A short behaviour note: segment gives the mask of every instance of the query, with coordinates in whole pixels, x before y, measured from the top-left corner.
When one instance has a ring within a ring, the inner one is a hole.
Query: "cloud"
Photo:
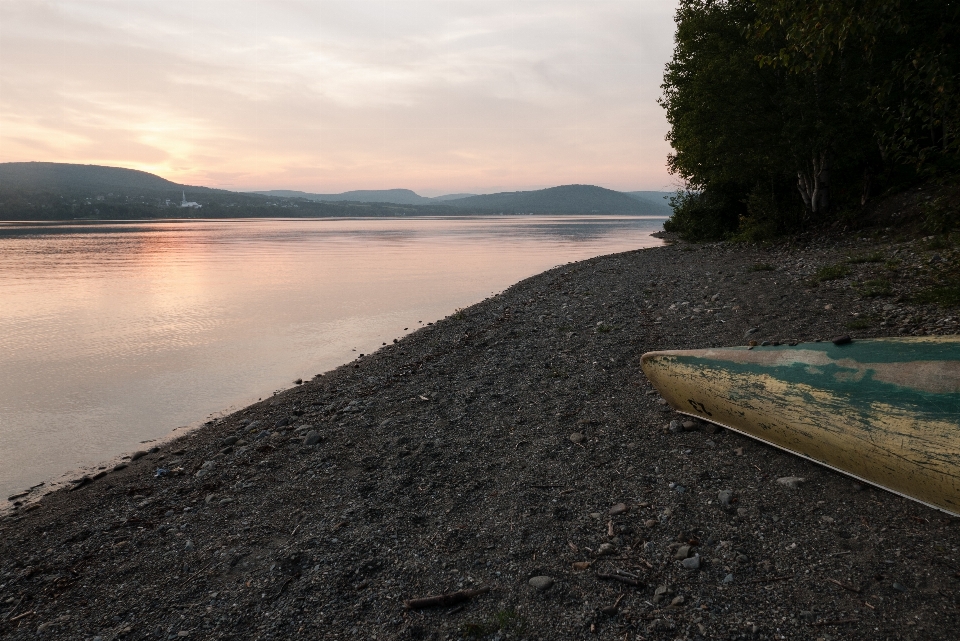
[[[611,0],[590,2],[353,0],[333,2],[237,2],[233,1],[85,2],[0,3],[0,160],[44,160],[113,164],[153,171],[173,180],[233,188],[292,188],[323,191],[404,186],[425,191],[489,191],[586,182],[618,188],[659,188],[671,184],[665,169],[667,124],[657,102],[663,67],[672,49],[674,2]]]

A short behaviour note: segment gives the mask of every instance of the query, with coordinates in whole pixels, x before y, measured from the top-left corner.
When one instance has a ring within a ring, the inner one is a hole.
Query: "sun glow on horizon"
[[[147,171],[178,182],[239,190],[292,189],[319,192],[405,187],[426,195],[455,192],[487,193],[575,183],[596,184],[615,189],[668,189],[676,183],[666,170],[666,119],[657,103],[663,68],[672,51],[674,1],[609,0],[590,4],[576,1],[388,2],[367,0],[270,3],[213,0],[123,3],[89,0],[0,3],[0,162],[33,160],[119,166]]]

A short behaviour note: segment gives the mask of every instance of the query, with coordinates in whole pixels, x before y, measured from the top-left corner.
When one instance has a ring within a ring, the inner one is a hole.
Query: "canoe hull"
[[[642,357],[642,370],[661,394],[677,411],[729,428],[854,477],[954,515],[960,515],[960,336],[862,340],[839,346],[828,343],[811,343],[788,346],[650,352]]]

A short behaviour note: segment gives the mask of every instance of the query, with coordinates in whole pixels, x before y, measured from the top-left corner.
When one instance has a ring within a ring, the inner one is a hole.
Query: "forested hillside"
[[[669,158],[670,169],[687,183],[688,189],[677,197],[667,228],[693,240],[726,237],[761,238],[809,227],[852,222],[867,216],[877,197],[920,184],[936,184],[940,200],[931,204],[926,226],[935,233],[959,223],[956,209],[960,116],[960,61],[958,57],[960,1],[945,0],[680,0],[674,57],[665,71],[662,102],[671,127],[668,137],[675,151]]]

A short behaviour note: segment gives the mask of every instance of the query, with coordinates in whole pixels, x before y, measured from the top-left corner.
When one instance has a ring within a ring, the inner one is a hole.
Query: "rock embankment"
[[[406,639],[947,638],[957,629],[960,530],[955,519],[739,436],[674,414],[651,388],[638,368],[641,354],[650,350],[834,337],[957,332],[958,308],[942,307],[958,264],[957,250],[924,242],[850,241],[765,249],[732,245],[675,245],[593,259],[551,270],[320,377],[215,422],[69,491],[54,492],[0,520],[0,636],[13,639]],[[436,608],[415,599],[444,595]]]

